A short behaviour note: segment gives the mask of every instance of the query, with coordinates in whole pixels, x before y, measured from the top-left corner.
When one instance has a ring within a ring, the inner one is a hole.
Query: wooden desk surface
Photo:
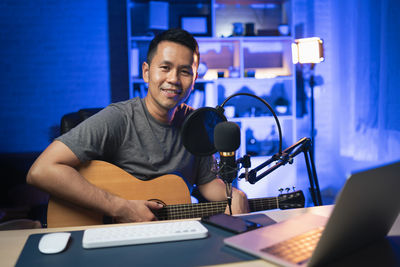
[[[97,226],[90,226],[72,227],[56,228],[34,229],[18,230],[0,231],[0,265],[3,266],[15,266],[15,265],[27,239],[28,239],[29,235],[39,233],[59,232],[64,231],[77,231],[91,228],[106,227],[114,226],[112,225],[99,225]],[[301,209],[281,210],[277,210],[267,211],[263,212],[276,221],[282,221],[287,219],[293,216],[309,212],[326,216],[329,216],[333,206],[322,206],[320,207],[313,207]],[[258,264],[264,264],[264,261],[260,260]],[[273,266],[271,265],[262,265],[265,266]],[[236,266],[234,263],[232,266]]]
[[[114,225],[99,225],[97,226],[89,226],[73,227],[57,228],[35,229],[0,231],[0,266],[15,266],[19,256],[28,238],[31,234],[55,232],[67,231],[77,231],[91,228],[110,227]],[[276,210],[261,212],[278,222],[288,219],[294,216],[306,213],[312,213],[324,216],[329,216],[334,206],[330,205],[328,206],[312,207],[299,209],[281,210]],[[223,267],[227,266],[234,267],[257,266],[277,266],[262,260],[256,260],[254,261],[224,264],[217,266]],[[400,236],[400,215],[395,222],[394,225],[389,233],[390,236]]]
[[[15,266],[19,256],[30,234],[64,231],[75,231],[84,230],[90,228],[109,227],[114,225],[99,225],[97,226],[67,227],[63,228],[32,229],[20,230],[0,231],[0,266]],[[278,222],[288,219],[294,216],[306,213],[312,213],[324,216],[329,216],[334,206],[330,205],[328,206],[312,207],[299,209],[283,210],[276,210],[261,212]],[[256,260],[254,261],[248,261],[218,265],[220,267],[234,267],[257,266],[255,267],[277,266],[262,260]],[[389,233],[390,236],[400,236],[400,215]]]

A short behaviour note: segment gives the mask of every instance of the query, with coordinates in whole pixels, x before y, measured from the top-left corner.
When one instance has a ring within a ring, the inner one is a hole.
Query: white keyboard
[[[85,230],[83,235],[82,244],[84,249],[118,246],[141,244],[161,242],[174,241],[193,239],[198,239],[207,237],[208,230],[198,221],[185,221],[167,222],[118,226],[114,227],[94,228]]]

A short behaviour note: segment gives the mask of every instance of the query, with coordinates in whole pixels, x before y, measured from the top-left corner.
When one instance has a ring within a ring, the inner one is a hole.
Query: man
[[[179,129],[184,119],[192,109],[183,103],[192,91],[197,75],[199,60],[198,44],[190,34],[181,29],[171,29],[155,37],[150,44],[146,61],[142,66],[143,79],[148,85],[148,93],[144,99],[136,98],[110,105],[51,143],[33,164],[27,176],[27,182],[40,188],[54,195],[84,207],[95,210],[112,217],[117,222],[149,221],[157,219],[152,211],[162,208],[161,204],[144,200],[126,200],[103,190],[91,184],[76,171],[75,167],[88,160],[99,159],[113,163],[140,179],[147,180],[165,174],[173,172],[181,174],[189,185],[196,184],[204,197],[210,201],[226,200],[225,184],[211,172],[212,157],[194,157],[182,145]],[[234,189],[232,200],[232,213],[241,213],[248,212],[247,198],[243,192]]]

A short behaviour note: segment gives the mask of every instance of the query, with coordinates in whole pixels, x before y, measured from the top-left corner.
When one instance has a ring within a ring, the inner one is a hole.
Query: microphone
[[[226,121],[217,124],[214,130],[214,143],[216,148],[220,155],[219,170],[219,174],[222,180],[226,183],[231,183],[236,178],[238,169],[236,160],[235,155],[235,151],[239,148],[240,144],[240,129],[238,125],[233,122]]]
[[[226,192],[229,210],[232,216],[232,211],[231,207],[232,201],[232,181],[236,178],[238,169],[235,157],[235,151],[239,148],[240,144],[240,130],[239,126],[235,123],[227,121],[218,123],[215,127],[214,132],[214,142],[216,150],[220,153],[219,171],[218,172],[219,176],[224,182],[226,186]]]

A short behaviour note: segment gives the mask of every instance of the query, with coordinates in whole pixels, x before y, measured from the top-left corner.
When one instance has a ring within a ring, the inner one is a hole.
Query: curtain
[[[336,40],[339,70],[338,83],[340,88],[336,89],[339,96],[338,122],[340,145],[340,156],[349,157],[355,160],[377,162],[399,160],[400,156],[400,31],[400,1],[394,0],[340,0],[333,1],[336,14],[335,20]]]

